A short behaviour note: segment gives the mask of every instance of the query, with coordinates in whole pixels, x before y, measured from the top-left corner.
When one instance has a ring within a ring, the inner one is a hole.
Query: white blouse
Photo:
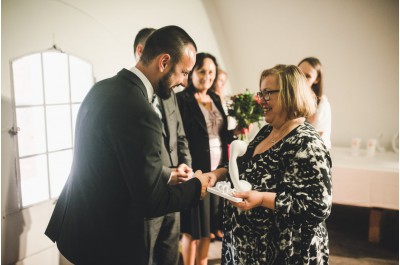
[[[313,125],[317,132],[321,133],[322,131],[322,135],[321,137],[324,142],[325,146],[326,144],[327,149],[331,149],[331,107],[327,97],[324,94],[321,98],[320,103],[317,109],[316,118]]]
[[[223,117],[213,101],[212,102],[212,110],[210,111],[204,106],[201,104],[199,104],[201,110],[204,116],[206,122],[209,138],[210,156],[211,166],[211,170],[215,170],[220,163],[222,156],[222,145],[220,137],[219,132],[223,125]]]

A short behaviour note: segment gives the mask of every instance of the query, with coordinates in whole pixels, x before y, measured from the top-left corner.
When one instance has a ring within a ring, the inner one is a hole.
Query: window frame
[[[13,127],[9,130],[10,134],[14,136],[15,155],[15,170],[17,189],[16,195],[18,202],[18,208],[21,210],[50,201],[56,201],[61,191],[56,196],[52,196],[52,188],[51,184],[52,176],[50,170],[50,155],[56,153],[71,150],[71,163],[73,158],[75,121],[80,105],[88,92],[94,84],[96,80],[94,76],[93,65],[88,61],[70,53],[66,53],[53,46],[53,48],[37,52],[27,54],[14,58],[9,61],[10,68],[11,88],[11,103],[13,122]],[[15,90],[15,76],[13,64],[21,59],[36,55],[38,53],[40,57],[41,77],[42,85],[41,89],[43,94],[41,104],[28,104],[17,105],[17,100]],[[30,108],[32,107],[40,107],[43,111],[45,142],[45,151],[26,155],[20,156],[20,150],[19,129],[17,115],[17,108]],[[44,57],[46,53],[57,53],[65,55],[67,61],[68,97],[68,101],[63,103],[46,103],[46,97],[45,72]],[[47,192],[46,199],[24,204],[23,197],[21,169],[20,160],[26,158],[43,156],[41,155],[45,155],[46,164]],[[47,108],[54,106],[67,106],[68,110],[67,111],[69,116],[71,143],[69,147],[52,150],[49,150],[48,121]],[[73,101],[72,94],[71,58],[72,56],[77,62],[82,61],[81,65],[88,68],[90,75],[86,75],[89,86],[86,87],[86,91],[78,101]]]

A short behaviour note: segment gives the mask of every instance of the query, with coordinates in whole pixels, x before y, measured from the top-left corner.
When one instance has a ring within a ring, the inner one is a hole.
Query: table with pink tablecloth
[[[398,154],[390,151],[382,152],[376,152],[374,156],[367,156],[365,150],[361,150],[358,156],[353,156],[350,148],[335,147],[330,151],[332,159],[333,203],[347,205],[365,207],[371,208],[370,221],[370,241],[379,241],[379,227],[382,209],[399,210],[399,158]],[[377,228],[378,238],[373,236]]]

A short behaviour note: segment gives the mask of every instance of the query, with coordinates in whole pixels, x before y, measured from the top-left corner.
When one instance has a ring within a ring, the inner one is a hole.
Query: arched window
[[[24,207],[53,198],[57,198],[61,191],[69,174],[72,161],[75,123],[76,118],[79,107],[85,96],[94,83],[92,65],[77,57],[55,50],[48,51],[32,54],[11,61],[13,96],[13,106],[15,110],[15,126],[12,131],[17,135],[17,174],[20,191],[20,198],[21,206]]]

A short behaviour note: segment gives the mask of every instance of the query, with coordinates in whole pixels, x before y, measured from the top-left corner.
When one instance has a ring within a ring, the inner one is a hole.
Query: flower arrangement
[[[235,118],[239,127],[242,128],[242,134],[247,134],[250,124],[255,122],[259,122],[264,116],[263,110],[260,104],[260,102],[256,95],[252,93],[248,89],[243,93],[238,94],[231,97],[231,101],[228,105],[228,115]]]

